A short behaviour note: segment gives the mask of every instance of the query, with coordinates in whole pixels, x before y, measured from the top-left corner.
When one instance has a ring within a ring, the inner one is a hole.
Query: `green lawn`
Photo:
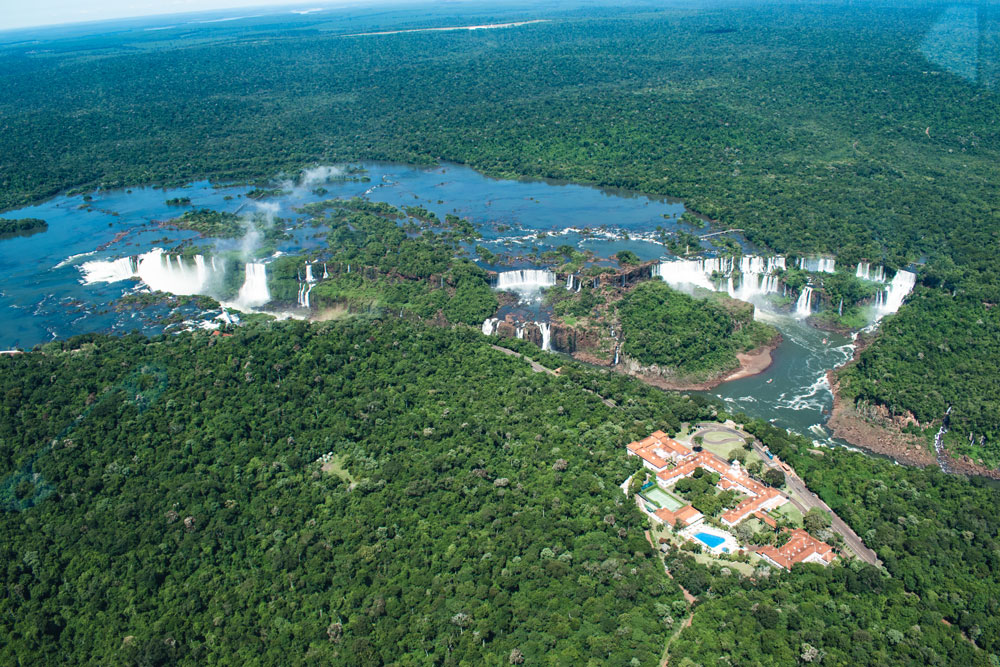
[[[779,508],[770,512],[770,514],[776,518],[784,517],[793,523],[797,527],[802,527],[803,523],[803,518],[801,512],[791,503],[787,503]]]

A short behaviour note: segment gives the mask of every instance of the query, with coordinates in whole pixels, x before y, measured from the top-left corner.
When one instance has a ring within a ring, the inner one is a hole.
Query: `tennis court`
[[[665,508],[673,512],[688,504],[675,496],[656,486],[653,486],[641,492],[642,497],[659,508]]]

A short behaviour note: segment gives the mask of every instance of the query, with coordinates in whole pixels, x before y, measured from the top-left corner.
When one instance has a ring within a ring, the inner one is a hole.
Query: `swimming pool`
[[[724,543],[725,542],[725,538],[705,532],[699,532],[694,535],[695,538],[711,548],[715,548]]]

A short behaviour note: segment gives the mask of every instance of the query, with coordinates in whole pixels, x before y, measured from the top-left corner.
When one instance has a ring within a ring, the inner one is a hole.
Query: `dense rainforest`
[[[621,408],[608,408],[598,392],[614,392],[612,377],[587,388],[531,370],[526,363],[492,350],[479,333],[357,320],[341,325],[246,325],[230,337],[188,334],[156,339],[87,336],[46,345],[40,352],[0,359],[2,465],[3,661],[152,664],[240,662],[253,658],[274,662],[505,664],[514,650],[531,659],[557,655],[560,663],[656,663],[666,631],[654,608],[681,600],[680,591],[664,577],[643,536],[644,520],[617,487],[630,473],[621,445],[653,428],[676,428],[680,421],[711,416],[708,405],[650,390],[640,390]]]
[[[199,332],[154,338],[89,335],[51,343],[24,355],[0,357],[0,471],[3,661],[40,663],[189,664],[259,660],[292,664],[321,661],[339,664],[658,664],[669,637],[677,664],[786,663],[800,655],[859,664],[987,664],[996,647],[996,516],[985,509],[998,491],[919,469],[887,473],[885,463],[844,451],[810,454],[808,441],[755,421],[747,428],[800,469],[878,550],[888,570],[857,564],[796,567],[790,574],[761,570],[747,577],[719,562],[708,566],[683,550],[667,555],[671,581],[644,535],[646,520],[617,488],[636,467],[622,445],[659,427],[673,432],[683,422],[726,417],[704,399],[665,393],[621,375],[588,369],[516,340],[504,342],[563,373],[534,372],[525,362],[497,351],[478,332],[356,318],[342,323],[249,323],[226,337]],[[677,582],[698,598],[689,609]]]
[[[695,9],[618,7],[469,10],[464,17],[427,9],[375,15],[350,13],[252,18],[239,25],[187,23],[162,30],[119,29],[108,35],[70,34],[40,41],[13,34],[0,47],[0,123],[0,209],[22,205],[70,188],[112,187],[138,183],[181,183],[203,175],[222,180],[264,179],[314,163],[371,157],[423,163],[449,158],[498,175],[561,178],[681,197],[690,208],[778,252],[831,252],[843,268],[863,258],[895,269],[919,260],[926,298],[915,298],[900,316],[917,323],[902,340],[888,331],[869,355],[880,354],[879,362],[858,365],[859,400],[877,401],[898,411],[928,413],[924,395],[945,395],[956,431],[986,439],[982,448],[996,451],[997,406],[981,394],[953,340],[977,326],[977,310],[1000,301],[995,259],[1000,223],[993,199],[1000,161],[997,39],[1000,10],[989,4],[958,10],[933,3],[776,4]],[[547,21],[508,29],[355,36],[366,31],[540,18]],[[987,369],[1000,365],[1000,340],[991,334],[978,340],[975,355]],[[912,349],[936,350],[938,372],[930,373],[906,356]],[[901,380],[878,392],[870,389],[886,369]]]
[[[618,307],[621,322],[622,352],[644,365],[653,365],[674,369],[680,375],[705,376],[735,369],[739,365],[736,354],[764,345],[779,335],[773,327],[753,320],[753,309],[740,302],[732,302],[737,312],[719,304],[717,299],[700,300],[673,289],[660,281],[641,283],[622,299]]]

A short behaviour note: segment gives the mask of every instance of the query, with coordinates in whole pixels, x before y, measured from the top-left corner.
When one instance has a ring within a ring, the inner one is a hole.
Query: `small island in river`
[[[30,235],[42,232],[46,230],[48,226],[46,221],[38,218],[24,218],[20,219],[0,219],[0,239],[16,236]]]

